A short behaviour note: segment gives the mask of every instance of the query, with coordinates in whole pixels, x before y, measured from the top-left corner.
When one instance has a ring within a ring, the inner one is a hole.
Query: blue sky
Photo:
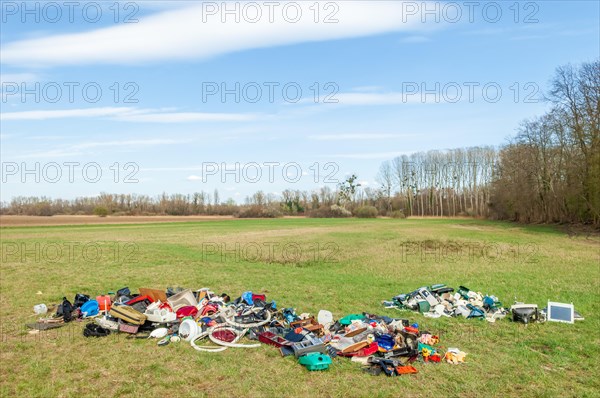
[[[61,15],[48,3],[29,3],[29,14],[19,2],[2,2],[1,61],[2,98],[1,107],[2,201],[21,195],[71,198],[101,193],[189,193],[219,189],[222,200],[230,197],[238,201],[257,190],[279,194],[284,188],[312,189],[356,173],[364,186],[376,187],[375,177],[381,162],[409,152],[480,145],[501,145],[515,130],[522,119],[542,113],[548,106],[539,99],[557,65],[590,61],[599,57],[599,3],[595,1],[492,2],[403,2],[399,1],[277,2],[272,10],[262,1],[247,9],[241,1],[227,4],[234,13],[226,15],[221,2],[120,2],[118,16],[112,2],[77,2],[71,15],[61,1]],[[240,180],[215,168],[234,168],[238,163]],[[101,178],[95,179],[96,166],[100,166]],[[223,87],[233,92],[221,98]],[[256,175],[256,164],[262,168],[261,178]],[[66,163],[73,164],[70,180]],[[62,174],[56,179],[56,164]],[[94,4],[102,4],[100,15]]]

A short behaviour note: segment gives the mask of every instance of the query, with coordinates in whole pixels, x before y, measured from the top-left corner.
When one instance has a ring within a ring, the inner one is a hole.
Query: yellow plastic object
[[[465,358],[467,354],[461,351],[455,350],[450,350],[445,354],[445,358],[448,363],[454,364],[456,365],[465,361]]]

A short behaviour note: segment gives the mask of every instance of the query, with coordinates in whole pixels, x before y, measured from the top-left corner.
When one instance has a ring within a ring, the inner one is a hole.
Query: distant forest
[[[236,204],[233,200],[221,201],[219,192],[151,196],[130,194],[110,194],[66,200],[40,197],[16,197],[1,206],[1,214],[50,216],[58,214],[135,215],[234,215],[240,217],[277,217],[283,215],[305,215],[315,217],[349,217],[469,216],[518,221],[528,223],[584,223],[600,227],[600,60],[575,66],[569,65],[558,67],[545,96],[552,108],[545,114],[522,122],[515,137],[502,147],[476,147],[415,153],[383,162],[377,177],[379,188],[361,187],[353,175],[334,189],[323,187],[313,191],[286,190],[279,196],[257,192],[246,199],[244,204]]]

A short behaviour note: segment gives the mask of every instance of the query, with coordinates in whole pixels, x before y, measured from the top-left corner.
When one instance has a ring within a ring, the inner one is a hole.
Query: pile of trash
[[[456,293],[454,289],[443,284],[438,284],[426,287],[421,287],[411,292],[394,296],[391,301],[384,301],[383,304],[386,308],[396,308],[417,311],[430,318],[449,317],[459,317],[485,319],[494,323],[496,319],[503,318],[507,315],[508,311],[502,307],[502,303],[494,295],[483,295],[482,293],[473,291],[461,285]]]
[[[485,295],[480,292],[476,292],[464,286],[460,286],[456,293],[454,288],[442,284],[430,285],[432,286],[421,287],[411,292],[397,295],[389,301],[382,301],[385,308],[395,308],[401,310],[409,310],[422,313],[426,317],[432,318],[447,317],[463,317],[469,319],[484,319],[490,322],[494,322],[498,319],[504,318],[510,313],[512,321],[524,323],[543,322],[547,320],[568,323],[584,319],[574,308],[573,304],[558,303],[549,301],[546,308],[539,310],[537,304],[528,304],[516,302],[509,308],[505,308],[495,295]]]
[[[42,330],[63,326],[73,320],[88,321],[83,331],[85,337],[105,337],[115,333],[126,333],[132,338],[156,339],[159,346],[186,342],[196,351],[214,353],[233,348],[245,349],[256,348],[264,344],[277,348],[282,356],[292,356],[310,371],[328,369],[335,357],[346,357],[361,364],[366,372],[375,375],[383,374],[390,376],[417,373],[417,369],[412,366],[416,361],[431,363],[447,362],[453,364],[464,362],[466,354],[457,348],[441,349],[438,335],[419,329],[419,325],[406,320],[364,313],[348,315],[336,321],[330,311],[321,310],[316,317],[307,313],[297,314],[294,308],[278,308],[274,301],[267,301],[266,296],[248,291],[233,301],[226,293],[218,295],[207,288],[196,290],[178,288],[165,290],[140,288],[140,294],[132,294],[128,287],[115,292],[91,298],[84,294],[77,294],[72,304],[66,297],[53,314],[26,326],[33,329]],[[43,304],[34,307],[34,311],[41,315],[50,310]]]

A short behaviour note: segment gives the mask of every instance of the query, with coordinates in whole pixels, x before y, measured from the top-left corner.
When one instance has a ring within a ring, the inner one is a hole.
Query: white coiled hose
[[[267,316],[265,320],[259,322],[251,323],[238,323],[234,321],[231,317],[224,316],[225,322],[230,325],[239,328],[252,328],[262,326],[270,322],[271,320],[271,312],[267,310],[266,312]]]
[[[260,347],[260,344],[244,344],[238,343],[245,334],[247,333],[248,329],[239,330],[231,327],[222,326],[218,326],[208,330],[208,331],[200,334],[190,341],[191,346],[198,351],[205,352],[221,352],[229,348],[255,348]],[[228,342],[218,339],[212,335],[217,330],[228,330],[232,332],[236,335],[235,339],[231,342]],[[208,336],[211,341],[220,347],[208,346],[197,346],[196,341],[204,338]]]
[[[189,340],[191,345],[195,350],[203,352],[221,352],[229,348],[255,348],[260,347],[260,344],[242,344],[237,342],[247,333],[248,329],[265,325],[271,321],[272,316],[270,311],[266,310],[266,319],[262,321],[253,323],[238,323],[233,320],[236,314],[229,306],[216,313],[211,316],[212,319],[222,316],[226,323],[231,326],[218,325],[207,330],[206,332],[193,335]],[[213,332],[219,330],[228,330],[233,332],[236,336],[232,342],[228,342],[218,339],[213,336]],[[220,347],[208,346],[197,346],[196,341],[207,337]]]
[[[234,328],[226,327],[214,327],[210,332],[208,336],[210,340],[216,344],[220,345],[224,347],[235,348],[255,348],[260,347],[260,344],[241,344],[237,342],[247,333],[248,329],[243,329],[241,332]],[[236,338],[232,342],[228,342],[218,339],[213,336],[213,332],[219,330],[228,330],[236,334]]]

